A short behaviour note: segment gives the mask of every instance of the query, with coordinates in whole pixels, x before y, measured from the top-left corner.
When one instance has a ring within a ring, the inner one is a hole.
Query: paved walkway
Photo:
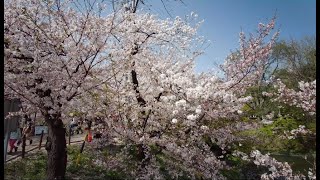
[[[29,140],[26,140],[25,152],[25,156],[26,156],[29,154],[27,153],[32,154],[32,152],[36,152],[39,151],[40,135],[38,135],[32,137],[32,141],[33,141],[31,145],[29,144]],[[7,154],[6,158],[6,162],[16,159],[21,158],[22,150],[22,142],[19,147],[17,152],[13,152],[12,154]],[[86,134],[84,132],[83,134],[75,135],[71,136],[71,142],[72,144],[76,143],[80,143],[83,141]],[[42,146],[40,150],[45,150],[44,146],[46,142],[47,135],[44,135],[43,138],[41,145]],[[66,141],[68,146],[68,144],[69,137],[67,136],[66,136]],[[9,152],[9,144],[7,149],[7,152]]]

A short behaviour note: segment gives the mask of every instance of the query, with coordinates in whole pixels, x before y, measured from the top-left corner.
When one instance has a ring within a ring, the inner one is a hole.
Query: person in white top
[[[74,118],[73,117],[70,123],[70,126],[73,127],[75,127],[77,124],[77,120]]]
[[[16,131],[14,131],[10,133],[10,137],[9,142],[10,150],[8,154],[11,154],[13,150],[14,148],[16,153],[18,149],[18,146],[15,145],[17,141],[20,141],[21,137],[21,132],[20,128],[17,128]]]
[[[71,136],[73,133],[73,128],[78,126],[78,124],[75,118],[73,117],[70,123],[69,129],[70,127]]]

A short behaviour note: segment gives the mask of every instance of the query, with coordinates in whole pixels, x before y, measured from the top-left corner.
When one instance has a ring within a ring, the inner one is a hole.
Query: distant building
[[[6,99],[4,101],[4,116],[3,120],[4,134],[4,161],[6,161],[6,159],[7,149],[9,136],[11,131],[16,131],[19,126],[19,121],[20,117],[18,116],[13,117],[5,119],[5,118],[9,113],[10,112],[18,112],[21,108],[21,101],[18,99],[14,99],[10,100]]]
[[[4,127],[4,138],[6,134],[17,129],[20,117],[14,117],[7,119],[5,119],[5,118],[9,113],[10,112],[18,112],[21,108],[21,103],[19,99],[15,99],[11,100],[5,99],[4,101]]]

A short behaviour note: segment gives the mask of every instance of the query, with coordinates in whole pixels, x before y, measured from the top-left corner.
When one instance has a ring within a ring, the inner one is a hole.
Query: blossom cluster
[[[261,152],[257,150],[255,150],[250,153],[250,157],[253,158],[254,165],[255,164],[259,166],[265,166],[269,168],[269,171],[272,173],[265,173],[261,175],[261,179],[266,180],[281,178],[290,179],[306,179],[304,175],[294,175],[290,166],[287,162],[280,162],[273,158],[268,155],[270,154],[264,154],[266,155],[261,154]]]
[[[296,129],[294,129],[289,132],[286,131],[284,132],[287,138],[290,139],[295,139],[297,136],[302,135],[313,134],[312,131],[311,131],[307,129],[306,129],[304,125],[298,125],[300,126]]]
[[[316,80],[315,80],[311,82],[299,82],[299,91],[296,91],[292,89],[286,87],[286,85],[279,80],[278,79],[275,85],[278,89],[277,96],[275,99],[277,101],[283,102],[292,106],[294,106],[299,107],[308,112],[309,112],[310,115],[314,115],[316,112]]]
[[[234,87],[241,91],[253,85],[258,83],[261,79],[267,63],[272,51],[272,48],[280,32],[275,32],[272,36],[268,42],[263,42],[271,33],[274,28],[275,24],[275,18],[273,18],[267,25],[260,23],[257,30],[257,36],[252,35],[247,39],[243,31],[240,34],[240,48],[238,52],[233,53],[227,57],[227,59],[222,66],[227,78],[230,87]]]

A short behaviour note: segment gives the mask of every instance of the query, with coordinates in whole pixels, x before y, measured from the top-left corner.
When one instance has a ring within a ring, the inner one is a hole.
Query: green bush
[[[284,137],[284,130],[289,132],[294,129],[298,128],[300,122],[288,116],[289,117],[278,117],[273,123],[269,125],[265,125],[257,129],[244,131],[239,133],[238,135],[245,138],[246,140],[242,142],[243,146],[238,148],[238,149],[248,153],[251,149],[256,148],[262,151],[278,152],[283,153],[307,153],[311,152],[315,150],[315,137],[308,137],[310,136],[302,137],[298,137],[295,139],[288,139]],[[309,126],[311,127],[314,125],[310,122]]]

